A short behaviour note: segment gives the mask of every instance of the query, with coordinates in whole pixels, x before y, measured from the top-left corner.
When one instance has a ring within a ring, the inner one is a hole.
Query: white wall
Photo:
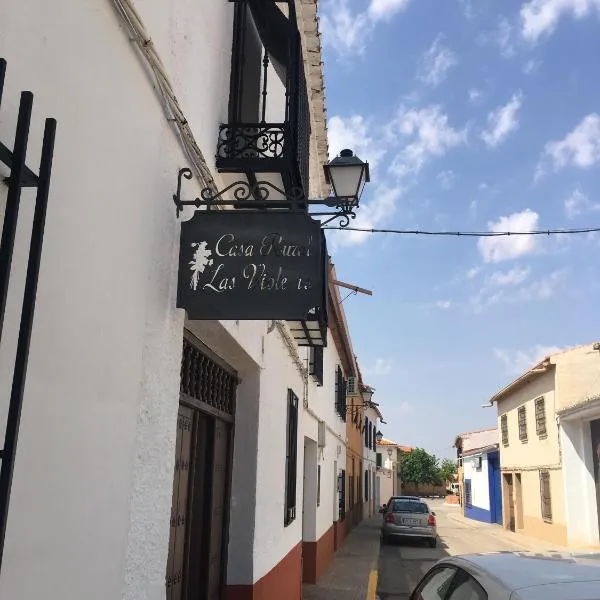
[[[325,421],[326,425],[326,446],[318,450],[318,463],[321,467],[321,499],[320,504],[316,509],[316,527],[313,533],[305,532],[310,537],[304,537],[304,541],[317,541],[333,526],[333,522],[338,518],[338,506],[337,477],[341,470],[346,468],[345,462],[346,450],[346,425],[335,411],[335,375],[337,366],[340,362],[339,354],[330,331],[328,331],[328,346],[324,351],[323,386],[317,386],[316,382],[312,376],[309,377],[308,400],[308,407],[303,412],[304,435],[313,440],[318,442],[318,419]],[[304,350],[305,361],[308,365],[308,350]]]
[[[593,470],[593,462],[590,427],[589,420],[576,417],[568,420],[561,419],[559,426],[563,463],[563,478],[567,532],[569,543],[575,545],[599,545],[599,534],[596,491]]]
[[[45,116],[57,117],[58,125],[48,217],[0,589],[0,597],[22,600],[43,596],[95,599],[117,598],[155,600],[164,598],[184,314],[175,308],[179,229],[172,201],[178,168],[189,164],[163,112],[145,68],[109,0],[91,4],[73,0],[26,3],[12,0],[0,4],[0,55],[9,61],[0,120],[0,139],[12,146],[20,90],[32,90],[35,96],[27,164],[37,169]],[[303,418],[299,419],[298,448],[297,518],[288,528],[283,527],[287,387],[291,387],[302,402],[304,384],[277,331],[267,334],[266,322],[189,323],[191,329],[240,372],[232,499],[229,583],[252,583],[267,572],[301,540]],[[233,4],[200,0],[165,3],[135,1],[209,166],[213,164],[219,123],[227,116]],[[21,223],[0,356],[0,432],[3,436],[20,305],[33,194],[29,189],[23,195]],[[336,444],[328,438],[320,507],[332,522],[325,480],[332,476]],[[0,183],[0,209],[3,213],[7,187]],[[198,195],[194,182],[186,182],[185,195]],[[331,419],[332,408],[325,416],[342,435],[345,429]]]
[[[187,164],[141,63],[110,2],[89,3],[72,0],[26,2],[8,0],[0,4],[0,55],[9,61],[0,122],[0,139],[12,146],[20,90],[31,90],[35,96],[27,163],[37,169],[45,116],[58,118],[53,174],[31,349],[0,588],[0,597],[21,600],[47,595],[65,597],[162,599],[168,544],[183,316],[175,307],[179,226],[171,201],[178,169]],[[205,0],[161,3],[140,0],[136,3],[174,81],[175,89],[209,161],[213,157],[218,123],[226,113],[232,5]],[[0,360],[1,418],[3,434],[21,289],[16,284],[11,291]],[[24,221],[14,261],[15,282],[22,281],[27,238]],[[30,217],[33,195],[30,189],[23,196],[23,217]],[[0,182],[0,204],[3,212],[6,189]],[[188,194],[199,193],[190,182]]]
[[[481,469],[475,469],[476,456],[464,457],[463,461],[464,469],[464,480],[471,479],[472,506],[490,511],[490,496],[488,472],[488,465],[487,454],[481,455]]]

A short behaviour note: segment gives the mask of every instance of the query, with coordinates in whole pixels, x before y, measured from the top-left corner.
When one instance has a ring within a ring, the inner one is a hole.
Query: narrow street
[[[437,548],[431,548],[419,540],[407,540],[393,541],[385,545],[381,545],[378,565],[379,575],[377,595],[380,600],[398,600],[408,598],[410,593],[421,578],[434,563],[445,556],[478,552],[522,550],[531,549],[521,545],[519,540],[513,541],[500,529],[475,522],[466,524],[452,518],[461,514],[460,508],[447,505],[441,500],[432,500],[427,503],[436,513],[439,539]]]

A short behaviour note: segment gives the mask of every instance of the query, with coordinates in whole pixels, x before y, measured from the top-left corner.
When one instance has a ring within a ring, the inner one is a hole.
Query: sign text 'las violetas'
[[[261,319],[304,320],[313,308],[323,308],[326,281],[324,236],[319,223],[303,212],[227,210],[223,211],[196,211],[192,219],[182,223],[181,233],[177,306],[186,310],[190,319],[254,320]]]

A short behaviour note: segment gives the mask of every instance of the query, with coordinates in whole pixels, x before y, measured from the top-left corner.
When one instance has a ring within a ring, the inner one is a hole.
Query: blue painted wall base
[[[465,507],[464,514],[465,517],[476,520],[488,523],[493,523],[492,515],[490,511],[485,509],[473,506]]]

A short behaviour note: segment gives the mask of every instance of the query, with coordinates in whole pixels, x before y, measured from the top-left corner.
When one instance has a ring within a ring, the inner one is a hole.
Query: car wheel
[[[437,545],[437,538],[432,538],[428,540],[429,545],[431,548],[435,548]]]

